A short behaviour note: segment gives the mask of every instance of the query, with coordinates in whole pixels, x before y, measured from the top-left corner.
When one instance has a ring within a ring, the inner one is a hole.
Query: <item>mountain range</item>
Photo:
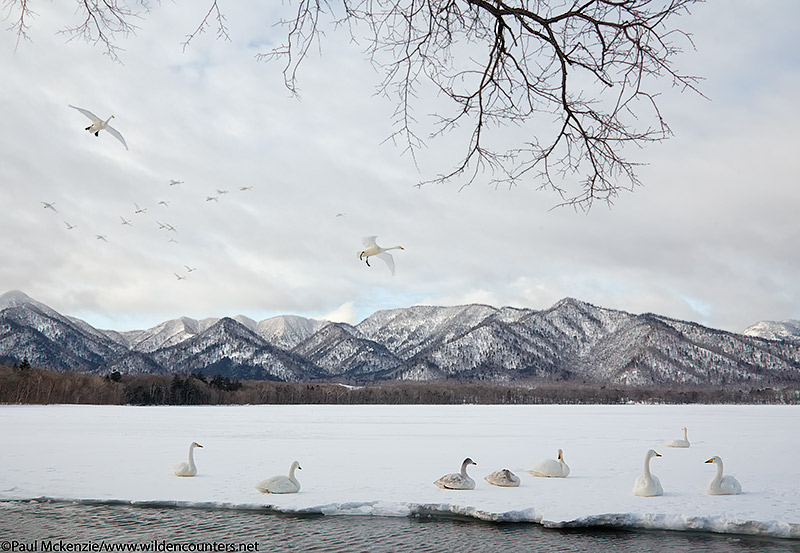
[[[474,304],[450,307],[419,306],[379,311],[356,325],[285,315],[258,322],[243,316],[197,320],[185,317],[167,321],[147,330],[121,332],[96,329],[84,321],[64,315],[16,290],[0,295],[0,363],[16,364],[26,358],[31,365],[59,371],[78,371],[106,374],[116,371],[125,374],[185,374],[222,375],[230,378],[287,381],[332,381],[359,383],[393,380],[424,380],[457,379],[463,381],[508,382],[536,380],[573,381],[626,386],[688,386],[729,385],[770,386],[800,382],[800,321],[755,324],[740,335],[654,314],[635,314],[600,307],[567,297],[544,311]]]

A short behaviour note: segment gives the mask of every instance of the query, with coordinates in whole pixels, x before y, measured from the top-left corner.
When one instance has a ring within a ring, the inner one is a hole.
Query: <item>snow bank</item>
[[[456,516],[508,522],[535,522],[551,527],[609,526],[740,533],[800,539],[800,481],[797,477],[799,407],[795,406],[246,406],[217,407],[19,406],[0,406],[0,500],[47,498],[93,502],[118,502],[249,509],[268,508],[284,512],[394,516]],[[256,482],[273,475],[285,474],[293,460],[300,460],[301,493],[289,495],[263,495],[253,488]],[[666,494],[651,498],[634,497],[630,491],[649,447],[664,455],[652,461],[652,470],[660,479]],[[745,492],[737,496],[709,496],[704,491],[716,468],[703,462],[714,454],[724,458],[726,473],[737,476]],[[432,484],[441,474],[456,472],[467,455],[479,463],[469,471],[478,483],[474,491],[443,491]],[[559,447],[572,470],[568,479],[536,479],[525,471],[545,457],[554,457]],[[172,464],[186,458],[189,442],[197,441],[205,447],[194,451],[199,476],[179,479],[171,474]],[[523,479],[520,488],[498,488],[483,482],[484,475],[508,467]],[[687,426],[692,447],[682,450],[663,447],[661,442],[682,436],[682,426]]]

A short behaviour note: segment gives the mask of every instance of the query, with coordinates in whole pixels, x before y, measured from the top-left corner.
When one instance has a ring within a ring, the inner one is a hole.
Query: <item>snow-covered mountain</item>
[[[760,337],[771,340],[785,340],[800,341],[800,320],[786,320],[781,322],[769,321],[760,321],[750,326],[743,331],[744,335]]]
[[[634,386],[686,386],[731,385],[768,386],[800,382],[800,341],[731,333],[653,314],[638,315],[599,307],[569,297],[542,311],[482,305],[446,307],[421,306],[377,312],[356,326],[287,316],[275,317],[257,323],[248,317],[169,320],[148,330],[129,332],[100,331],[79,320],[64,316],[17,291],[0,296],[0,362],[17,363],[26,357],[32,365],[56,369],[101,372],[223,375],[228,377],[298,381],[324,379],[354,382],[451,379],[502,382],[536,379]]]

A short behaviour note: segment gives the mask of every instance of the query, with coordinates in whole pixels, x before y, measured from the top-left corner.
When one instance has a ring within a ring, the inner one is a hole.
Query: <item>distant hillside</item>
[[[762,321],[754,324],[743,331],[743,335],[753,336],[771,340],[780,340],[800,342],[800,320],[787,320],[782,322],[766,321]]]
[[[800,341],[771,339],[722,331],[654,314],[635,314],[599,307],[569,297],[546,310],[537,310],[471,305],[448,307],[421,306],[379,311],[355,326],[286,316],[256,322],[244,317],[197,320],[186,318],[167,321],[149,330],[122,333],[96,330],[83,321],[68,317],[16,291],[0,296],[0,361],[14,366],[26,358],[33,366],[62,371],[80,371],[101,374],[192,374],[290,382],[334,381],[355,384],[395,381],[448,380],[497,384],[530,381],[608,386],[639,387],[778,386],[800,382]]]

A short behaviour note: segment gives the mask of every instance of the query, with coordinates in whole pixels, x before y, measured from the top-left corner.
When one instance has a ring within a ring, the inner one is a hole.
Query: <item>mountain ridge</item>
[[[732,333],[651,313],[637,314],[601,307],[573,298],[565,298],[543,310],[473,304],[446,307],[418,306],[378,311],[356,325],[313,320],[291,315],[278,316],[258,322],[243,316],[196,320],[186,317],[169,320],[144,331],[100,331],[81,320],[63,315],[16,290],[0,296],[0,363],[17,364],[24,358],[34,365],[61,371],[179,374],[221,375],[231,378],[288,381],[332,381],[364,383],[392,380],[431,380],[448,379],[483,382],[508,382],[538,380],[640,386],[693,386],[726,385],[768,386],[800,381],[800,341]]]

